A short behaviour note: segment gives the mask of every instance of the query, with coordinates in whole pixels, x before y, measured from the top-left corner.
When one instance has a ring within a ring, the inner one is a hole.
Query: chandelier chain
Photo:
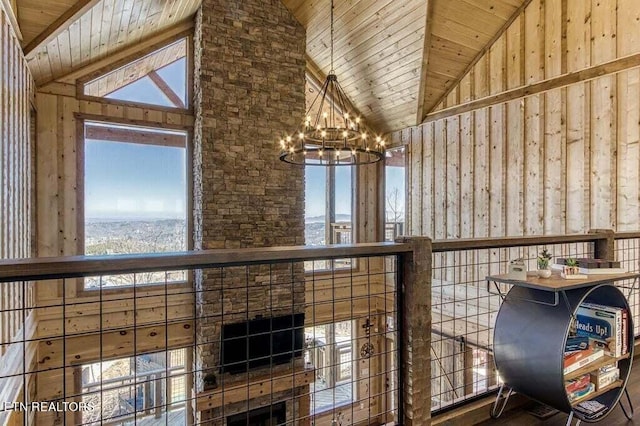
[[[330,21],[331,28],[330,33],[330,39],[331,37],[330,43],[331,47],[330,48],[330,53],[331,61],[330,74],[334,74],[334,4],[333,0],[331,0]]]

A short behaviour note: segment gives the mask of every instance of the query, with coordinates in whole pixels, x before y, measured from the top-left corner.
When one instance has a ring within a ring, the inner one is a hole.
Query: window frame
[[[168,408],[184,408],[186,417],[188,414],[187,406],[190,401],[189,395],[190,359],[190,347],[169,347],[164,350],[139,353],[99,360],[85,362],[73,367],[77,375],[78,379],[74,381],[74,386],[75,394],[80,396],[85,395],[84,389],[85,385],[82,379],[82,372],[84,368],[93,364],[99,364],[105,362],[127,360],[131,361],[132,358],[145,355],[165,354],[165,360],[169,360],[171,356],[169,352],[183,350],[184,352],[184,365],[181,367],[170,367],[166,365],[163,371],[170,374],[164,375],[161,379],[153,379],[152,387],[158,386],[158,380],[164,383],[165,388],[162,395],[166,400],[161,404],[156,404],[149,408],[156,410],[161,407],[163,413],[169,413]],[[183,378],[185,385],[185,400],[173,402],[168,400],[173,396],[169,392],[172,386],[166,384],[175,378]],[[135,390],[139,386],[144,384],[144,382],[139,382],[137,372],[133,372],[133,376],[129,375],[129,380],[133,379],[133,383],[127,384]],[[76,423],[82,423],[82,411],[75,412],[75,419]],[[125,421],[136,415],[135,413],[129,415],[117,418],[116,422],[121,420]],[[94,387],[99,384],[102,388],[102,380],[92,384],[88,387]],[[101,417],[100,422],[110,423],[109,419],[106,420]],[[182,372],[177,374],[171,374],[173,372],[182,370]],[[103,393],[106,389],[100,389],[98,393]],[[148,416],[154,416],[153,412],[145,415]],[[121,385],[121,387],[114,387],[117,389],[128,385]],[[107,379],[114,382],[117,379]],[[93,393],[97,391],[89,391]]]
[[[193,214],[193,129],[187,126],[183,126],[139,120],[117,119],[110,117],[78,113],[74,114],[76,120],[76,177],[77,192],[76,203],[77,251],[80,255],[84,255],[85,249],[85,150],[86,141],[85,134],[86,123],[88,122],[149,128],[154,129],[180,131],[185,133],[186,187],[186,250],[193,250]],[[170,289],[169,293],[175,292],[179,293],[185,289],[193,288],[194,279],[193,270],[186,270],[186,280],[182,281],[159,283],[139,283],[132,285],[109,287],[103,287],[96,289],[87,289],[83,278],[76,279],[76,296],[95,296],[100,294],[113,295],[132,293],[143,291],[160,291],[165,292]]]
[[[357,321],[354,319],[344,319],[346,320],[337,321],[321,324],[316,324],[307,328],[324,327],[325,331],[326,340],[324,348],[313,347],[306,349],[310,351],[323,351],[322,356],[324,363],[330,371],[328,375],[328,383],[327,388],[320,391],[311,392],[311,394],[328,390],[348,383],[352,389],[351,401],[342,403],[334,406],[318,409],[313,406],[313,398],[310,398],[309,404],[310,412],[314,415],[319,415],[336,409],[354,404],[358,401],[358,380],[357,368],[359,359],[358,355],[357,346],[358,339],[357,332]],[[336,324],[349,321],[351,328],[351,335],[349,345],[351,348],[351,358],[349,362],[351,363],[351,375],[349,378],[338,380],[340,376],[340,357],[341,349],[348,345],[344,344],[340,345],[336,342],[335,335]],[[313,365],[316,370],[318,370],[318,365]],[[313,382],[308,385],[313,387]],[[327,351],[325,348],[331,348]]]
[[[171,36],[145,49],[141,52],[137,52],[127,56],[122,59],[99,68],[99,69],[81,77],[76,80],[76,99],[114,105],[148,108],[164,112],[183,113],[193,113],[193,84],[194,42],[193,34],[192,30],[186,30]],[[90,83],[117,70],[142,59],[172,45],[184,38],[186,45],[186,77],[185,108],[173,107],[141,102],[121,100],[89,95],[85,94],[85,85]]]
[[[325,193],[325,209],[324,213],[325,219],[324,223],[325,229],[325,245],[336,244],[333,240],[333,230],[330,224],[335,223],[335,215],[336,167],[346,167],[350,169],[351,179],[351,219],[350,223],[351,229],[351,242],[345,244],[355,244],[358,242],[357,227],[357,208],[358,203],[357,196],[358,179],[357,166],[304,166],[307,167],[324,167],[327,171],[324,185]],[[359,271],[359,263],[357,258],[351,258],[351,265],[346,267],[336,267],[336,261],[341,259],[333,259],[327,268],[316,268],[315,266],[308,270],[305,267],[305,275],[310,276],[335,275],[346,274]],[[305,190],[305,198],[307,197],[306,188]]]

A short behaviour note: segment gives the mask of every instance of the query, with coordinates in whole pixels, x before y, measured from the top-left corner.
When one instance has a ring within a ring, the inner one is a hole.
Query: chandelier
[[[369,133],[361,118],[349,110],[347,98],[337,79],[333,67],[334,63],[333,58],[334,37],[333,0],[331,0],[331,52],[331,69],[319,91],[308,110],[299,130],[284,136],[280,139],[280,160],[291,164],[328,166],[369,164],[381,160],[384,156],[385,141],[379,136],[374,137]]]

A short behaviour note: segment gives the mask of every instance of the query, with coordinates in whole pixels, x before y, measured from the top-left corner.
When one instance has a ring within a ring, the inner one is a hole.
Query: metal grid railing
[[[622,268],[629,272],[640,272],[640,234],[630,234],[620,233],[615,236],[614,244],[615,260],[619,261]],[[627,298],[634,323],[634,334],[636,337],[640,336],[640,292],[635,286],[633,290],[623,289],[624,294],[628,295]],[[627,283],[622,284],[627,286]]]
[[[496,317],[502,300],[495,290],[487,287],[485,276],[506,273],[511,260],[523,258],[528,270],[536,270],[536,258],[544,247],[555,257],[593,257],[594,251],[593,237],[585,237],[585,241],[566,243],[549,242],[542,245],[513,238],[501,247],[490,247],[494,243],[490,240],[476,249],[471,244],[466,248],[447,246],[446,242],[433,242],[432,322],[431,369],[432,413],[460,404],[489,392],[497,387],[499,379],[495,370],[492,353],[493,333]],[[500,290],[507,292],[510,286],[506,286]]]
[[[32,328],[23,327],[24,332],[17,340],[3,341],[8,353],[18,346],[22,352],[14,364],[0,369],[0,390],[17,380],[22,391],[11,400],[17,404],[0,408],[2,422],[16,421],[28,424],[45,424],[227,425],[244,425],[256,421],[277,425],[311,424],[397,423],[401,412],[398,402],[400,397],[399,350],[402,346],[397,325],[402,318],[398,307],[395,245],[388,245],[382,250],[319,249],[326,255],[315,255],[314,249],[300,248],[291,255],[279,253],[270,259],[268,251],[260,255],[207,257],[188,253],[182,255],[120,256],[117,260],[84,258],[52,268],[45,264],[36,267],[34,272],[16,274],[22,279],[33,279],[36,297]],[[188,270],[194,284],[172,282],[168,277],[161,285],[134,281],[129,288],[108,289],[99,276],[167,269]],[[357,259],[357,267],[346,271],[333,268],[304,273],[304,260]],[[99,273],[97,289],[85,290],[85,277]],[[27,297],[21,297],[22,304],[2,311],[28,313]],[[0,281],[10,281],[11,273],[0,269]],[[21,271],[20,262],[13,265],[3,261],[13,271]]]

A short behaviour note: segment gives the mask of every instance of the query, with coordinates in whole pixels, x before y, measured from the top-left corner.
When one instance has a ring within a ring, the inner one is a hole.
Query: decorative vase
[[[539,269],[537,272],[539,277],[542,278],[548,278],[551,276],[552,272],[550,269]]]

